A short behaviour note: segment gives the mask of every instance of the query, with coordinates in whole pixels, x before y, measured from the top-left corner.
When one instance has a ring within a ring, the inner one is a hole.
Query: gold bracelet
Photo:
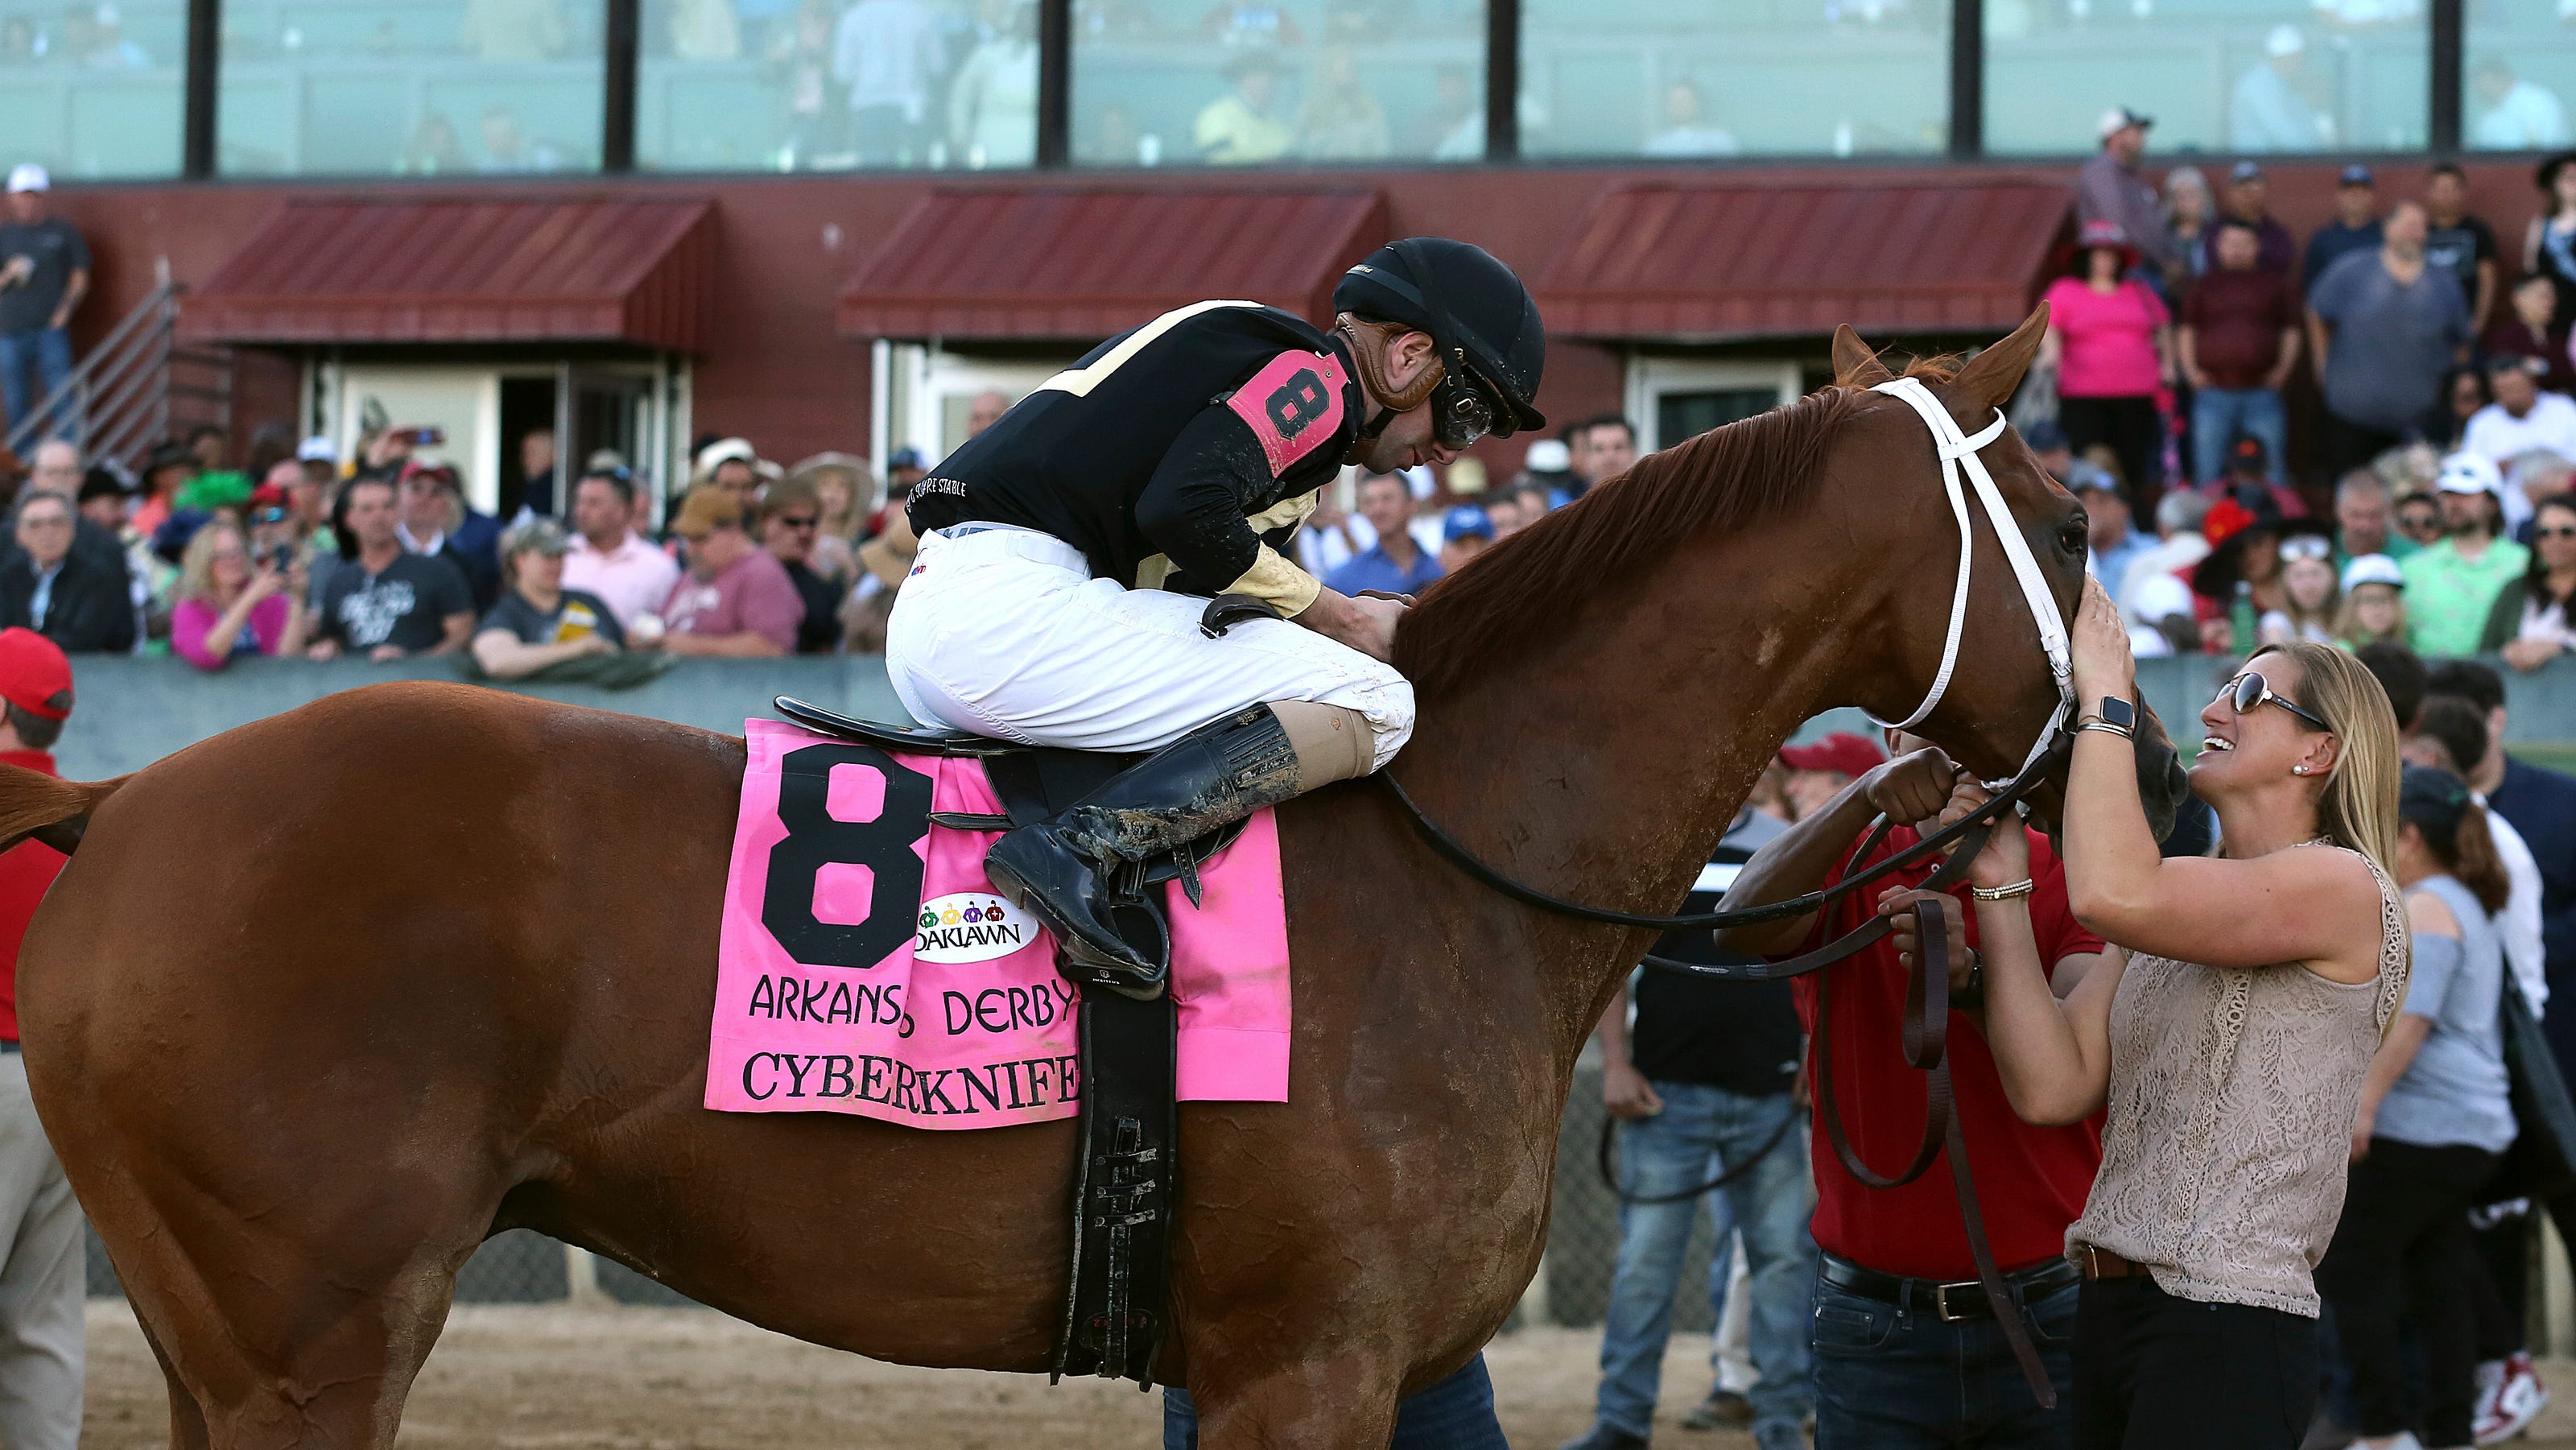
[[[2018,882],[1996,888],[1971,887],[1972,895],[1979,901],[2001,901],[2027,897],[2035,892],[2035,880],[2027,877]]]

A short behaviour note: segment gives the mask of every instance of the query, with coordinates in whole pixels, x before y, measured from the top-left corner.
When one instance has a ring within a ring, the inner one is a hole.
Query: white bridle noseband
[[[2075,700],[2071,680],[2071,651],[2065,622],[2028,545],[1977,452],[2003,434],[2008,422],[2001,412],[1977,434],[1967,435],[1921,380],[1900,377],[1871,389],[1904,400],[1923,420],[1933,435],[1947,496],[1960,532],[1960,558],[1942,657],[1936,676],[1921,704],[1903,720],[1879,723],[1893,729],[1908,729],[1927,718],[1942,700],[1956,667],[1963,636],[1972,573],[1974,540],[1965,487],[1972,483],[2024,595],[2055,679],[2060,701],[2023,762],[2024,770],[2048,750],[2057,734],[2072,719]]]

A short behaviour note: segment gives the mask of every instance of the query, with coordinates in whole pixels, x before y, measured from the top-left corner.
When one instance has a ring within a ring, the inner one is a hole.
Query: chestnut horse
[[[456,1271],[489,1234],[526,1226],[609,1257],[754,1324],[890,1362],[1032,1372],[1047,1366],[1067,1262],[1073,1123],[931,1133],[841,1114],[729,1116],[701,1109],[721,894],[745,757],[740,739],[460,685],[393,684],[351,691],[217,736],[119,781],[79,786],[15,770],[0,778],[0,833],[79,844],[25,939],[19,977],[27,1064],[40,1112],[164,1369],[179,1447],[390,1446],[410,1384],[442,1328]],[[1832,705],[1902,716],[1924,695],[1942,653],[1959,544],[1925,423],[1901,400],[1861,389],[1889,374],[1845,328],[1835,388],[1661,452],[1431,589],[1400,629],[1397,663],[1419,686],[1420,729],[1393,769],[1430,815],[1495,866],[1560,895],[1641,913],[1675,908],[1761,768],[1801,721]],[[1208,1447],[1385,1445],[1398,1397],[1460,1367],[1505,1320],[1541,1255],[1560,1119],[1580,1045],[1650,936],[1522,908],[1443,865],[1365,781],[1281,808],[1296,993],[1291,1102],[1185,1107],[1174,1307],[1161,1377],[1195,1392]],[[1928,735],[1986,777],[2012,774],[2058,700],[2025,601],[1981,514],[1965,650]],[[2009,432],[1983,453],[2070,620],[2087,543],[2081,510]],[[1958,370],[1920,373],[1970,432],[2009,397],[2041,338],[2044,312]]]

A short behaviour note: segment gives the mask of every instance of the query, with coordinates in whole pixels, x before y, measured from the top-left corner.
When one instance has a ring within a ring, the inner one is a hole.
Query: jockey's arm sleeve
[[[1303,611],[1321,593],[1321,583],[1265,542],[1247,513],[1277,488],[1268,458],[1249,426],[1230,408],[1220,403],[1206,408],[1180,434],[1136,500],[1137,528],[1169,558],[1176,569],[1221,593],[1243,594],[1264,600],[1289,617]],[[1264,527],[1292,521],[1273,517],[1284,505],[1264,510]]]

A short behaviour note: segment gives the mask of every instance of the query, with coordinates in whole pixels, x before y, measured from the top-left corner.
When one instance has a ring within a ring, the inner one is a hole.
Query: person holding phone
[[[185,551],[173,610],[171,643],[174,652],[202,671],[218,671],[243,654],[273,656],[302,651],[310,629],[304,565],[275,553],[254,558],[250,542],[239,528],[221,517],[198,529]]]

